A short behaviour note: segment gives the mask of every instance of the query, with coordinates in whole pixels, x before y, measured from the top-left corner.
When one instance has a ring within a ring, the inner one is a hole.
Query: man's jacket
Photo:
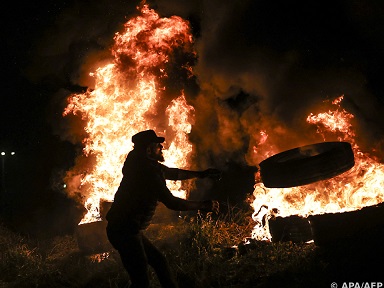
[[[122,180],[114,198],[114,201],[106,216],[109,228],[115,230],[123,230],[135,233],[146,228],[150,223],[155,211],[158,201],[163,202],[169,209],[182,211],[187,210],[188,201],[174,196],[167,187],[165,179],[178,180],[179,169],[175,168],[170,168],[154,160],[149,159],[143,152],[135,149],[128,154],[122,170],[123,174]]]

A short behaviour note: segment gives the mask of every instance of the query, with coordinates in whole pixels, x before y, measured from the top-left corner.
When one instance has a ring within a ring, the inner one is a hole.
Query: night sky
[[[197,102],[201,119],[215,119],[215,125],[200,125],[198,120],[192,134],[201,153],[210,151],[209,164],[232,171],[226,164],[243,165],[242,159],[252,138],[251,132],[258,124],[274,128],[273,123],[283,123],[288,135],[276,135],[292,146],[303,144],[291,140],[296,132],[302,129],[300,122],[303,115],[307,115],[309,107],[314,107],[325,99],[345,95],[345,104],[356,116],[357,130],[366,132],[360,139],[362,147],[383,147],[384,111],[384,92],[382,80],[384,73],[384,5],[382,1],[337,0],[333,1],[218,1],[182,1],[161,0],[146,2],[162,16],[178,15],[190,21],[199,58],[195,70],[200,94],[211,95],[213,101]],[[66,96],[71,93],[84,91],[88,84],[84,77],[91,57],[102,57],[111,45],[113,36],[131,16],[137,14],[138,1],[79,1],[71,0],[20,4],[14,1],[2,9],[2,42],[3,92],[1,97],[0,148],[7,153],[5,161],[5,181],[6,191],[2,191],[3,213],[9,216],[18,228],[42,230],[43,225],[55,233],[70,229],[78,220],[80,209],[60,189],[60,175],[72,166],[76,155],[81,147],[69,134],[61,116]],[[218,119],[232,120],[232,130],[224,132]],[[224,145],[232,138],[238,139],[230,149]],[[213,133],[217,138],[205,139]],[[218,105],[212,110],[209,104]],[[291,148],[282,144],[281,149]],[[16,155],[8,156],[14,150]]]

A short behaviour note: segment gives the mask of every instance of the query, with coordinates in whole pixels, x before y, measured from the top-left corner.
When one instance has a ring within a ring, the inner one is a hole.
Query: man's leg
[[[148,268],[148,262],[144,248],[142,238],[142,234],[140,233],[132,235],[121,235],[124,233],[115,233],[112,231],[107,229],[107,234],[110,241],[114,248],[118,251],[124,267],[128,273],[130,277],[131,283],[131,288],[145,288],[149,287]]]
[[[149,266],[150,265],[153,267],[158,277],[160,283],[162,287],[171,288],[176,288],[178,287],[177,283],[172,276],[168,263],[165,257],[143,234],[142,238],[142,242],[147,258]]]

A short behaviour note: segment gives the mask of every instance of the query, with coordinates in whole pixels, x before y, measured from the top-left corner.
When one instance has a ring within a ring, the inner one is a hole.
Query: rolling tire
[[[312,183],[317,181],[329,179],[345,172],[352,168],[355,164],[353,151],[350,143],[346,142],[324,142],[295,148],[274,155],[264,160],[260,164],[260,172],[261,178],[265,186],[269,188],[284,188],[304,185]]]

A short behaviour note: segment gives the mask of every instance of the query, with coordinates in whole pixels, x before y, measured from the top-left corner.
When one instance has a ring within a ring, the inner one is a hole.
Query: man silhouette
[[[135,148],[128,154],[122,170],[123,178],[115,195],[114,201],[106,216],[108,222],[107,229],[108,238],[113,247],[119,252],[122,262],[130,277],[132,288],[137,287],[143,288],[149,287],[148,264],[154,268],[162,287],[178,287],[171,274],[166,258],[142,233],[149,225],[159,201],[165,204],[167,208],[178,211],[199,210],[218,213],[219,205],[216,200],[196,201],[191,201],[175,197],[166,186],[166,179],[175,180],[182,180],[194,178],[215,177],[220,176],[220,171],[216,169],[209,169],[202,171],[192,171],[175,168],[170,168],[160,163],[164,161],[162,150],[165,138],[157,136],[153,130],[145,130],[136,134],[131,138]]]

